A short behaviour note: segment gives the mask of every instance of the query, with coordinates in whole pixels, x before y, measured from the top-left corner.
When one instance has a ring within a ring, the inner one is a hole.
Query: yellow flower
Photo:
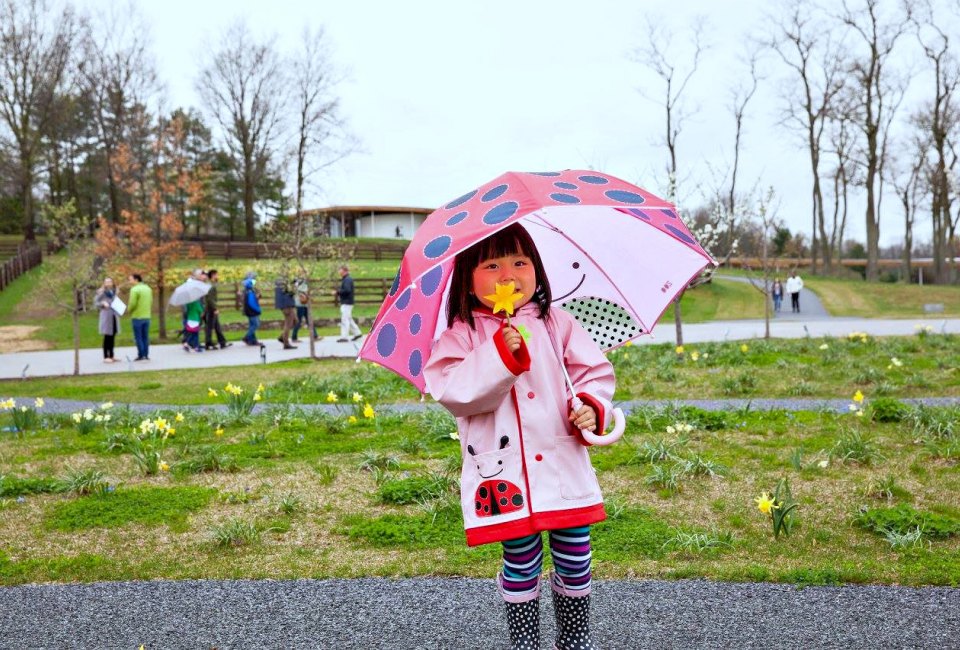
[[[675,350],[676,354],[681,355],[684,353],[684,346],[680,345],[678,345]]]
[[[43,407],[45,403],[43,399],[44,398],[36,398],[35,403],[35,407],[38,408],[43,408]]]
[[[265,389],[264,385],[261,383],[260,383],[257,388],[257,392],[263,392]]]
[[[218,427],[214,432],[216,436],[220,437],[224,434],[224,430],[222,427]]]
[[[352,415],[348,417],[348,423],[353,424],[357,423],[358,419],[357,421],[357,417]]]
[[[451,440],[460,440],[460,437],[458,431],[453,431],[448,434]]]
[[[362,401],[363,401],[363,399],[362,395],[357,392],[353,392],[352,398],[353,402],[358,403]]]
[[[755,498],[755,501],[759,510],[765,514],[771,514],[771,510],[779,507],[767,492],[763,492],[759,497]]]
[[[495,286],[495,293],[483,297],[494,302],[493,311],[494,314],[502,311],[508,315],[513,315],[515,303],[523,298],[524,294],[515,291],[515,283],[511,281],[504,286],[497,282]]]
[[[15,408],[15,400],[12,398],[8,398],[7,400],[3,401],[0,405],[4,410],[9,410]]]
[[[819,346],[820,351],[821,350],[825,350],[829,349],[829,345],[826,343],[824,343]]]
[[[175,417],[175,421],[178,422],[183,422],[185,418],[181,412],[177,412]]]
[[[72,414],[72,418],[76,423],[80,423],[82,419],[82,417],[81,413],[77,412]]]
[[[864,401],[864,396],[860,390],[858,389],[852,398],[854,402],[861,403]]]
[[[697,362],[700,357],[700,356],[699,352],[695,351],[691,353],[690,357],[692,361]]]
[[[338,401],[338,396],[333,391],[329,391],[326,397],[326,401],[330,403],[334,403]]]
[[[374,410],[371,405],[368,403],[364,406],[363,414],[367,419],[372,419],[376,416]]]
[[[261,393],[257,392],[258,393],[255,393],[253,397],[253,401],[258,402],[256,401],[261,401],[262,398]]]
[[[159,465],[160,472],[161,471],[165,472],[169,471],[169,466],[165,461],[161,461]]]
[[[628,341],[625,343],[625,347],[628,347],[633,345],[632,341]]]
[[[740,349],[741,352],[744,353],[748,352],[749,348],[750,347],[746,344],[741,344]]]
[[[208,387],[208,397],[213,398],[218,397],[218,391],[212,387]]]
[[[624,353],[623,356],[624,361],[629,360],[629,353]]]
[[[171,437],[175,436],[176,430],[176,429],[171,427],[167,429],[166,434]]]
[[[862,408],[860,409],[858,409],[855,414],[858,417],[862,417],[864,416],[864,412]]]
[[[153,422],[154,426],[158,429],[166,429],[169,425],[165,419],[158,417]]]

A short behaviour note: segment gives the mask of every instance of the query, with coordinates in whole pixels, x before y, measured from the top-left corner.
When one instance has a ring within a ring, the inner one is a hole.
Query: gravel
[[[141,643],[147,648],[425,648],[499,648],[508,646],[502,605],[491,580],[455,578],[391,579],[357,579],[276,581],[166,581],[64,585],[28,585],[0,589],[0,648],[137,648]],[[806,587],[759,583],[745,584],[686,581],[612,581],[595,583],[593,605],[594,640],[603,648],[933,648],[960,648],[960,589],[875,586]],[[541,599],[542,647],[550,647],[554,630],[548,595]]]

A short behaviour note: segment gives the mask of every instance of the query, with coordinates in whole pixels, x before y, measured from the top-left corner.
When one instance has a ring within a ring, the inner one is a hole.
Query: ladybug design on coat
[[[477,517],[484,517],[510,513],[520,510],[524,504],[524,497],[519,487],[510,481],[495,478],[503,472],[502,460],[498,460],[496,465],[485,466],[484,462],[478,462],[477,467],[480,476],[484,479],[477,488],[474,500]],[[505,435],[500,438],[500,450],[504,449],[509,442],[509,437]],[[476,454],[472,446],[468,445],[467,450],[476,460]]]

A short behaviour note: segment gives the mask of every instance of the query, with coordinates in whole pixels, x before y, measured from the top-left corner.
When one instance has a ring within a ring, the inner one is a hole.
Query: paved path
[[[178,345],[151,345],[151,361],[135,363],[127,360],[136,357],[133,345],[121,345],[116,348],[116,357],[123,360],[114,364],[103,364],[101,349],[82,349],[80,362],[81,374],[109,374],[139,371],[250,365],[262,362],[259,348],[236,343],[228,349],[199,353],[187,353]],[[873,336],[914,335],[919,327],[931,327],[935,333],[960,333],[960,319],[938,319],[928,318],[908,319],[814,318],[777,318],[771,321],[771,336],[775,338],[794,338],[831,336],[842,337],[854,331],[862,331]],[[68,350],[0,354],[0,379],[70,375],[73,371],[73,350]],[[683,325],[684,343],[694,343],[762,338],[764,331],[764,320],[735,320]],[[324,358],[355,358],[363,341],[337,343],[335,337],[324,337],[317,345],[317,356]],[[302,341],[296,350],[283,350],[278,340],[265,341],[265,361],[270,362],[309,357],[309,345]],[[636,340],[637,345],[675,342],[675,326],[672,322],[657,324],[652,335]]]
[[[491,580],[454,578],[263,581],[161,581],[75,585],[32,585],[0,589],[0,648],[137,648],[142,642],[146,649],[214,648],[463,649],[508,648],[502,605]],[[701,581],[596,581],[592,617],[595,641],[604,649],[726,648],[948,649],[960,647],[960,589],[859,586],[797,588],[789,585],[720,583]],[[555,635],[549,596],[541,598],[542,647],[549,647]]]
[[[791,300],[789,294],[784,294],[781,311],[771,314],[778,321],[803,321],[829,319],[835,318],[829,314],[817,295],[808,288],[802,288],[799,301],[801,312],[795,313],[791,311]],[[748,277],[720,274],[714,274],[713,278],[751,284],[755,283]],[[757,284],[762,287],[762,279]],[[782,283],[785,285],[785,278]]]

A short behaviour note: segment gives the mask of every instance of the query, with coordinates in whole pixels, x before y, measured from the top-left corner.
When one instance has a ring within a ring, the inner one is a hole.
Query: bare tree
[[[749,53],[746,62],[749,72],[749,80],[733,87],[730,93],[730,109],[734,118],[735,130],[733,161],[728,202],[728,208],[731,214],[736,214],[736,187],[744,119],[747,106],[755,94],[760,80],[758,70],[759,51],[755,49]]]
[[[903,243],[901,272],[904,279],[909,283],[912,273],[913,228],[915,221],[918,207],[927,192],[924,176],[927,168],[927,152],[929,148],[929,133],[917,124],[920,131],[912,140],[910,150],[895,159],[909,161],[908,165],[894,164],[888,168],[889,177],[903,209],[905,230]]]
[[[15,162],[23,213],[24,237],[29,240],[35,239],[35,213],[33,197],[37,166],[42,159],[43,139],[55,109],[55,98],[68,79],[69,62],[78,32],[79,22],[70,6],[52,6],[44,0],[0,0],[0,117],[10,133],[0,143],[10,151],[10,156]]]
[[[802,0],[793,0],[787,7],[787,14],[776,22],[777,27],[768,44],[792,73],[795,83],[785,97],[786,108],[782,122],[803,134],[810,159],[812,175],[812,272],[817,273],[818,244],[823,257],[825,269],[829,272],[832,266],[829,241],[826,235],[824,202],[820,175],[822,137],[834,100],[843,87],[841,47],[831,30],[822,22],[812,18],[813,8]]]
[[[257,201],[257,188],[268,174],[276,153],[277,141],[281,134],[281,118],[287,94],[287,82],[282,61],[275,49],[275,38],[261,43],[255,39],[245,23],[237,22],[225,33],[207,66],[203,68],[197,83],[199,94],[221,128],[221,136],[238,172],[242,196],[246,238],[254,239],[256,224],[254,206]]]
[[[97,13],[93,24],[83,40],[83,59],[79,65],[82,96],[87,101],[96,130],[97,143],[105,159],[111,223],[119,223],[122,209],[129,206],[122,205],[116,167],[117,150],[121,143],[130,141],[138,108],[143,108],[158,88],[154,62],[150,53],[148,32],[134,5],[129,4],[119,10],[114,6],[101,13]]]
[[[669,152],[668,173],[669,180],[668,197],[673,204],[678,204],[678,180],[677,141],[689,112],[685,111],[683,102],[685,89],[696,72],[705,49],[703,40],[704,22],[700,17],[690,25],[693,52],[688,63],[679,63],[667,56],[677,51],[671,49],[672,35],[665,31],[663,24],[648,17],[646,45],[634,50],[634,59],[649,68],[662,82],[661,96],[658,102],[664,107],[665,125],[664,142]],[[681,308],[682,290],[674,299],[674,313],[677,345],[683,345]]]
[[[881,16],[881,0],[863,0],[860,8],[852,8],[850,0],[844,0],[840,19],[859,43],[859,52],[853,54],[850,65],[850,73],[858,90],[859,103],[857,124],[862,133],[862,161],[865,169],[864,182],[866,189],[866,231],[867,257],[866,280],[877,280],[879,273],[878,261],[879,249],[881,192],[877,186],[881,181],[888,130],[895,112],[895,105],[903,93],[903,85],[894,78],[894,72],[887,67],[897,42],[908,28],[910,15],[909,4],[903,7],[904,14],[896,13],[890,16]]]
[[[928,1],[919,6],[913,18],[917,39],[932,72],[933,91],[925,106],[915,117],[915,123],[928,135],[921,140],[931,148],[928,175],[931,204],[933,271],[936,283],[946,283],[950,281],[951,269],[945,262],[950,246],[948,234],[952,224],[951,206],[954,199],[949,176],[949,137],[960,121],[960,115],[955,105],[955,96],[960,80],[960,64],[950,46],[949,33],[944,30],[934,13],[932,4]]]
[[[843,255],[842,245],[849,213],[849,188],[858,181],[856,167],[852,157],[855,141],[852,122],[854,118],[853,100],[849,87],[839,94],[832,106],[829,122],[830,153],[835,157],[835,165],[832,172],[833,188],[833,207],[829,243],[829,249],[839,265]]]
[[[777,272],[770,260],[769,251],[771,236],[782,224],[777,217],[777,208],[774,204],[774,191],[771,186],[765,195],[758,196],[755,207],[748,212],[747,219],[751,221],[756,220],[760,233],[760,278],[750,277],[750,282],[764,297],[765,340],[770,338],[771,299],[773,273]]]

